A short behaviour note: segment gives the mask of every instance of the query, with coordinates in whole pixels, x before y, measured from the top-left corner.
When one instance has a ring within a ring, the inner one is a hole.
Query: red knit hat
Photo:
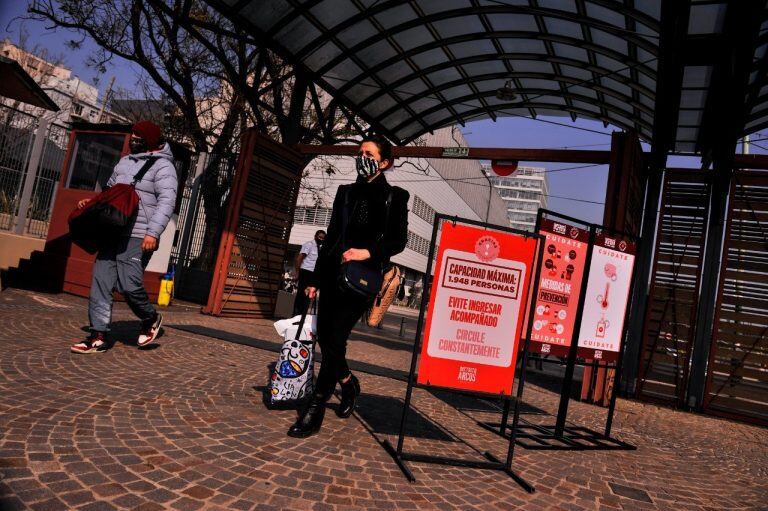
[[[132,132],[146,141],[149,152],[159,149],[162,139],[162,131],[160,127],[149,121],[141,121],[136,123],[132,127]]]

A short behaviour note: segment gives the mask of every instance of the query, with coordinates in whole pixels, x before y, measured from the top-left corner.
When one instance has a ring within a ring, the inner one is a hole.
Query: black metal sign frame
[[[636,450],[635,446],[623,442],[610,436],[622,364],[628,326],[627,319],[631,304],[626,307],[623,329],[616,364],[608,366],[598,366],[615,370],[614,381],[604,433],[601,434],[583,427],[567,427],[566,422],[575,366],[598,367],[597,363],[578,363],[578,335],[580,331],[593,250],[597,232],[607,232],[634,242],[639,248],[639,239],[627,233],[614,231],[603,226],[587,222],[552,211],[540,208],[537,215],[536,233],[539,233],[542,220],[545,215],[583,226],[589,231],[589,239],[584,271],[582,279],[576,320],[567,358],[565,363],[566,369],[563,378],[556,422],[554,426],[539,425],[527,423],[523,427],[514,426],[525,431],[516,433],[519,439],[531,440],[535,444],[525,444],[524,448],[533,449],[560,450]],[[500,424],[481,423],[484,427],[495,430],[500,435],[506,437],[507,422],[511,404],[508,398],[505,403]],[[633,270],[630,282],[630,297],[635,283],[637,265],[633,263]],[[524,346],[530,345],[527,338]],[[541,275],[536,275],[537,283]],[[535,306],[535,295],[532,300]]]
[[[527,493],[535,493],[535,488],[512,469],[512,465],[520,407],[527,363],[528,345],[531,333],[532,323],[528,320],[520,369],[518,376],[518,386],[506,459],[502,461],[488,451],[484,452],[485,460],[458,459],[422,454],[403,452],[407,417],[409,412],[414,388],[440,389],[449,392],[468,394],[466,391],[417,383],[417,362],[420,349],[426,307],[431,297],[432,285],[425,284],[421,302],[402,416],[399,430],[397,446],[393,446],[388,440],[383,440],[382,445],[394,459],[409,481],[414,482],[416,478],[406,463],[409,461],[503,471],[519,484]],[[425,279],[431,278],[438,232],[442,221],[450,221],[455,225],[459,223],[514,234],[538,241],[533,266],[530,270],[530,286],[533,286],[533,293],[529,293],[528,316],[532,318],[534,299],[538,290],[538,280],[536,276],[541,265],[544,244],[539,234],[473,220],[437,213],[434,218],[433,229],[430,245]],[[482,395],[481,393],[468,393]]]

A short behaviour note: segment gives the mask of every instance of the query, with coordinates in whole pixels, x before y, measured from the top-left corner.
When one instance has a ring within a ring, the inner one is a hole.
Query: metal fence
[[[178,220],[178,235],[171,253],[171,263],[176,269],[174,290],[177,297],[197,303],[203,303],[207,300],[215,263],[229,195],[229,191],[237,160],[237,154],[209,155],[204,153],[193,156],[190,167],[191,171],[183,190],[182,200]]]
[[[5,104],[0,104],[0,230],[8,230],[15,229],[26,235],[42,238],[46,237],[55,195],[66,153],[70,129],[66,126],[56,123],[48,124],[44,139],[27,210],[26,218],[19,218],[19,211],[33,150],[34,143],[40,121],[37,116]],[[19,229],[18,222],[24,222],[23,228]]]

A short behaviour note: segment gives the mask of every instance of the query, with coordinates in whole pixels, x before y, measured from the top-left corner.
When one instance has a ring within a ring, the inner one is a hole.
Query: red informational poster
[[[578,355],[585,358],[606,361],[616,361],[620,350],[625,318],[629,297],[636,250],[636,243],[599,232],[596,238],[589,271],[586,295],[578,341]]]
[[[544,245],[543,266],[540,273],[531,336],[530,351],[540,353],[566,357],[574,335],[574,326],[576,319],[588,248],[589,230],[549,219],[541,219],[539,234],[545,237]]]
[[[430,295],[417,381],[421,384],[486,393],[511,395],[517,354],[533,265],[537,246],[537,239],[446,222],[442,226],[435,273]]]

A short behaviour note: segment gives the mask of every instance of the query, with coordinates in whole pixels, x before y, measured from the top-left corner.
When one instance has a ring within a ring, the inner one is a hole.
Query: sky
[[[564,148],[598,150],[610,150],[610,133],[618,128],[611,126],[605,128],[601,122],[581,119],[574,123],[567,117],[546,118],[542,119],[568,124],[568,128],[530,119],[515,117],[501,117],[496,123],[488,119],[468,123],[461,129],[470,146],[477,147],[546,148]],[[134,88],[139,71],[138,67],[119,58],[110,64],[105,75],[101,76],[85,64],[88,56],[96,45],[87,39],[80,50],[71,50],[66,47],[66,41],[79,38],[71,32],[63,30],[52,30],[45,23],[17,19],[26,13],[26,0],[0,0],[0,38],[9,38],[13,42],[17,41],[22,30],[29,34],[31,45],[37,44],[55,54],[63,54],[65,65],[84,81],[98,86],[102,96],[110,77],[115,77],[115,88]],[[547,169],[550,187],[548,209],[590,222],[601,223],[608,169],[606,165],[561,171],[557,170],[578,165],[531,162],[521,162],[522,165],[543,167]],[[670,157],[668,166],[699,167],[700,159],[688,157]],[[752,152],[767,152],[753,146]]]

